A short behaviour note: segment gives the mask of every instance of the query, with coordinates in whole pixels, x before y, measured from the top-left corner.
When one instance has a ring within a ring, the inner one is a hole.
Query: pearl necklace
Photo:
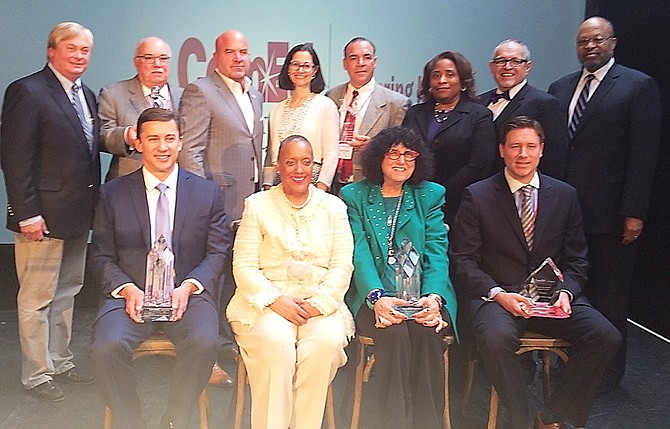
[[[311,200],[313,194],[312,189],[311,187],[308,187],[308,195],[304,203],[298,205],[294,203],[289,199],[284,190],[282,190],[283,195],[287,203],[294,209],[298,210],[302,209],[308,205]]]

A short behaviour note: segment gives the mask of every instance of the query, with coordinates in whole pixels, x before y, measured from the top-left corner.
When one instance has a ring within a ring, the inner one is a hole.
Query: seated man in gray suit
[[[149,108],[138,118],[136,148],[142,154],[143,168],[109,182],[101,188],[93,229],[90,265],[97,278],[103,294],[94,329],[91,359],[95,381],[105,402],[111,408],[114,428],[132,429],[145,427],[131,363],[131,351],[160,328],[175,345],[177,351],[167,408],[160,428],[188,428],[198,396],[206,385],[219,346],[216,300],[219,281],[231,244],[230,221],[224,210],[224,201],[218,186],[178,167],[176,161],[182,146],[179,122],[174,112],[159,108]],[[175,287],[172,298],[173,322],[144,321],[140,315],[144,297],[147,255],[152,245],[162,235],[169,242],[174,255],[174,275]],[[166,234],[159,234],[161,224],[165,226]],[[167,198],[167,207],[161,203]]]
[[[363,179],[360,154],[370,139],[386,128],[400,126],[410,105],[409,99],[403,95],[377,84],[373,76],[377,63],[375,48],[372,42],[362,37],[355,37],[345,45],[344,50],[343,67],[349,76],[349,81],[330,90],[325,94],[334,100],[340,111],[340,119],[342,128],[341,137],[341,145],[348,145],[351,149],[351,157],[340,159],[337,173],[332,185],[333,193],[337,193],[344,184]],[[352,130],[347,132],[347,112],[355,119]]]
[[[166,42],[156,37],[148,37],[140,41],[135,48],[133,60],[137,73],[134,77],[109,84],[101,89],[99,97],[98,114],[101,120],[100,138],[103,150],[113,155],[106,181],[133,172],[142,166],[141,154],[135,151],[134,142],[137,136],[135,125],[141,112],[150,107],[160,107],[177,111],[182,91],[179,87],[172,88],[168,83],[170,73],[171,49]]]
[[[263,128],[261,120],[262,110],[262,95],[251,86],[251,81],[247,74],[250,67],[248,43],[246,37],[238,30],[230,30],[222,33],[216,40],[216,49],[213,56],[217,68],[213,74],[190,83],[185,89],[180,107],[180,111],[184,122],[184,148],[179,157],[180,167],[218,183],[225,196],[226,212],[233,220],[240,219],[245,198],[257,191],[262,180],[263,165],[261,152]],[[220,334],[222,343],[222,358],[230,352],[235,353],[237,349],[232,336],[232,332],[225,316],[225,310],[235,288],[232,277],[232,267],[228,263],[225,268],[219,299]],[[222,374],[214,379],[220,385],[231,385],[233,380],[217,366],[213,374]]]

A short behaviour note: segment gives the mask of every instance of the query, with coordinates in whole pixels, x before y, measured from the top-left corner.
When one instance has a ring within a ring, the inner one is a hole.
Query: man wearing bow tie
[[[251,79],[247,76],[250,66],[250,55],[247,39],[239,30],[227,30],[216,39],[216,50],[212,56],[217,68],[211,75],[192,82],[185,88],[180,108],[184,124],[183,140],[184,148],[179,156],[180,167],[218,183],[225,196],[225,210],[232,220],[240,220],[245,198],[259,189],[259,183],[263,183],[263,166],[261,149],[263,132],[262,115],[262,95],[251,86]],[[225,316],[225,309],[234,289],[231,267],[229,263],[224,269],[224,285],[220,288],[219,307],[220,332],[224,351],[236,350],[230,329]],[[232,382],[226,374],[224,382]]]
[[[141,112],[150,107],[159,107],[176,111],[178,107],[182,89],[178,87],[173,88],[168,83],[170,73],[171,49],[166,42],[156,37],[148,37],[140,41],[135,48],[133,62],[138,73],[132,78],[112,83],[102,88],[99,97],[99,115],[101,122],[100,138],[103,145],[102,149],[114,155],[105,181],[133,172],[142,166],[141,155],[134,150],[134,141],[137,136],[135,125]]]
[[[497,84],[497,88],[484,93],[479,96],[481,104],[488,107],[492,111],[497,135],[504,122],[513,117],[523,115],[533,118],[540,122],[546,134],[544,153],[539,169],[544,174],[560,179],[564,179],[567,159],[567,138],[565,111],[560,108],[558,101],[555,97],[533,87],[527,81],[527,77],[532,67],[529,48],[521,41],[508,39],[498,44],[494,50],[488,67]],[[503,162],[499,161],[495,166],[496,172],[500,170]]]

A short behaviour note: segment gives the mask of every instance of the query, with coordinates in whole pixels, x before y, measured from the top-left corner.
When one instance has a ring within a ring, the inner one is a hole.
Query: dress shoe
[[[89,385],[93,383],[92,377],[88,377],[78,372],[75,368],[71,368],[71,369],[59,374],[53,375],[52,377],[59,382],[75,385]]]
[[[233,381],[229,374],[218,365],[216,362],[213,366],[212,370],[208,384],[212,386],[221,387],[231,386],[233,383]]]
[[[41,399],[54,402],[62,401],[65,397],[64,393],[60,387],[52,380],[49,380],[32,388],[28,390],[29,393],[38,398]]]
[[[535,421],[535,429],[566,429],[566,428],[565,424],[560,422],[548,423],[544,423],[540,417],[540,416],[539,412],[536,416]]]

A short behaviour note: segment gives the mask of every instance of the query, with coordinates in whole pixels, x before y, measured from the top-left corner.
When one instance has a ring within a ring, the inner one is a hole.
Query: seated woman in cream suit
[[[311,145],[304,137],[294,135],[286,138],[279,147],[277,166],[283,182],[268,191],[254,194],[247,198],[234,246],[233,272],[237,289],[227,309],[227,315],[239,346],[248,374],[251,391],[251,421],[253,429],[312,429],[321,427],[328,387],[340,366],[346,362],[344,348],[354,332],[353,319],[344,302],[353,269],[353,242],[345,205],[335,196],[327,193],[310,184],[313,160]]]

